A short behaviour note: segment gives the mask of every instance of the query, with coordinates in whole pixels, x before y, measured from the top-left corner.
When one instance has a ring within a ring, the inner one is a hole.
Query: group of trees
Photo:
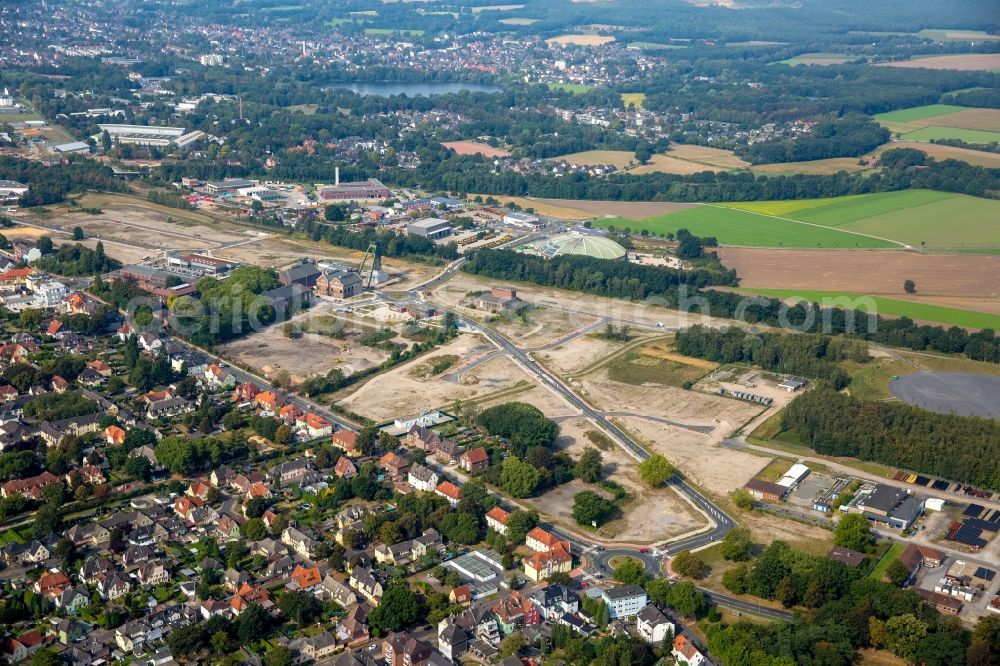
[[[95,190],[116,192],[124,190],[125,186],[123,181],[115,177],[110,167],[84,158],[70,155],[64,162],[49,165],[36,161],[7,156],[0,156],[0,180],[11,180],[28,184],[31,188],[21,197],[20,204],[26,207],[62,202],[71,191]]]
[[[64,245],[35,262],[35,267],[60,275],[71,276],[82,276],[108,272],[120,268],[122,263],[107,256],[102,242],[98,241],[93,250],[77,243],[70,245]]]
[[[708,629],[709,648],[724,666],[755,664],[782,666],[809,664],[847,665],[853,663],[859,648],[884,648],[911,663],[944,666],[957,663],[985,666],[1000,656],[1000,624],[995,617],[982,618],[971,638],[958,619],[941,615],[914,592],[866,576],[864,572],[824,558],[797,552],[781,541],[774,541],[753,563],[740,565],[726,572],[722,583],[731,591],[779,601],[787,606],[802,605],[814,610],[807,614],[797,614],[791,623],[778,623],[767,626],[743,622],[726,625],[712,625]]]
[[[850,376],[837,363],[844,360],[863,362],[869,359],[865,343],[856,340],[811,334],[788,334],[750,331],[736,326],[720,329],[697,325],[676,332],[676,342],[678,354],[707,359],[721,364],[742,363],[757,365],[768,370],[810,377],[828,381],[835,389],[841,389],[850,382]]]
[[[783,412],[781,423],[783,429],[824,455],[848,456],[913,470],[1000,490],[1000,423],[990,419],[936,413],[902,403],[866,402],[823,387],[798,396]]]
[[[198,344],[210,347],[245,333],[250,326],[271,324],[277,315],[274,304],[268,299],[259,297],[263,292],[277,288],[279,284],[276,273],[272,270],[251,266],[241,266],[231,272],[227,279],[219,280],[209,277],[201,278],[197,284],[200,298],[185,296],[174,299],[170,306],[172,326]]]
[[[494,406],[479,413],[476,420],[479,426],[491,435],[505,438],[509,443],[513,452],[520,457],[524,457],[530,447],[550,447],[558,435],[558,426],[547,418],[539,409],[526,403],[513,402]]]
[[[247,444],[242,438],[230,435],[222,438],[209,437],[199,438],[189,438],[181,436],[166,436],[155,448],[156,457],[160,465],[172,473],[186,475],[205,470],[227,461],[246,456],[248,452]]]

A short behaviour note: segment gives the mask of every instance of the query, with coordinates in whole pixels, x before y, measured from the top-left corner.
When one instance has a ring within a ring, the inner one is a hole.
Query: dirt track
[[[736,269],[743,287],[859,292],[879,295],[900,296],[904,294],[902,287],[906,279],[914,280],[921,295],[931,296],[996,297],[1000,292],[1000,256],[965,254],[957,255],[921,254],[914,252],[882,251],[781,250],[775,249],[719,248],[719,256],[725,266]]]

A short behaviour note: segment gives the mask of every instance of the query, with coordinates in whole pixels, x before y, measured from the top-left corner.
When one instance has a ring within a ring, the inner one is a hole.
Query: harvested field
[[[634,153],[626,151],[600,150],[590,150],[560,156],[552,159],[558,160],[562,160],[575,165],[591,166],[610,165],[620,168],[626,167],[634,162]]]
[[[498,21],[502,24],[518,26],[526,26],[538,22],[539,19],[521,18],[505,18]]]
[[[487,196],[491,196],[502,204],[512,202],[524,209],[532,209],[539,214],[560,219],[574,221],[590,219],[595,216],[587,211],[572,207],[562,205],[560,200],[550,200],[489,195],[483,195],[484,200]],[[476,194],[469,194],[468,199],[474,198]]]
[[[743,287],[749,287],[857,292],[886,295],[904,295],[902,284],[907,279],[913,279],[921,296],[933,295],[996,298],[1000,291],[1000,256],[971,254],[954,255],[893,251],[854,251],[758,249],[725,247],[717,250],[724,265],[735,269]]]
[[[843,64],[853,59],[854,57],[840,53],[820,52],[802,54],[779,62],[778,64],[794,65],[815,65],[826,66]]]
[[[534,201],[556,206],[560,206],[590,213],[587,217],[604,216],[618,216],[630,219],[641,219],[687,209],[698,206],[698,204],[677,203],[669,202],[630,202],[552,199],[530,199],[527,201]]]
[[[442,143],[442,145],[454,151],[459,155],[472,155],[479,154],[485,157],[506,157],[510,155],[509,151],[493,147],[487,144],[471,141],[455,141]]]
[[[830,158],[819,160],[755,165],[751,167],[752,171],[761,173],[788,174],[801,173],[805,174],[828,175],[843,171],[851,173],[872,168],[866,164],[859,164],[859,158]]]
[[[676,158],[669,155],[657,154],[652,157],[649,163],[630,169],[629,173],[639,175],[651,173],[669,173],[683,175],[712,171],[726,170],[722,168]]]
[[[450,382],[441,377],[421,378],[414,375],[413,370],[437,356],[453,355],[466,360],[493,351],[494,347],[478,336],[462,335],[426,356],[415,359],[374,378],[338,403],[347,409],[377,421],[382,421],[452,404],[456,400],[466,400],[509,388],[520,382],[531,383],[529,377],[508,359],[501,357],[490,360],[464,376],[461,383]]]
[[[894,141],[879,148],[877,153],[896,148],[913,148],[924,152],[937,160],[953,159],[963,161],[971,165],[992,168],[1000,168],[1000,153],[994,153],[925,142],[911,141]]]
[[[922,68],[944,70],[973,71],[993,71],[1000,70],[1000,54],[956,54],[932,56],[894,62],[878,63],[874,66],[912,68]]]
[[[510,11],[524,8],[525,4],[507,4],[505,5],[493,5],[472,7],[472,13],[476,14],[489,11]]]
[[[743,168],[749,166],[747,162],[734,155],[733,151],[710,147],[690,144],[673,144],[666,154],[677,158],[697,162],[708,165],[731,169]]]
[[[607,36],[584,34],[567,34],[545,40],[549,43],[555,43],[561,45],[598,46],[615,41],[614,36]]]

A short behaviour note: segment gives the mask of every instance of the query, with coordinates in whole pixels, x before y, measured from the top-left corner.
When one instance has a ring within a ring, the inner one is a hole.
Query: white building
[[[36,302],[40,308],[51,308],[59,306],[68,292],[67,286],[60,282],[50,282],[38,286],[34,291],[34,297]]]
[[[659,609],[652,605],[647,605],[636,615],[636,627],[641,638],[649,643],[658,645],[668,638],[673,636],[676,630],[674,625]]]
[[[418,463],[414,463],[410,468],[407,479],[410,486],[419,491],[430,492],[435,489],[439,481],[437,473]]]
[[[503,219],[504,223],[515,226],[534,228],[541,226],[541,221],[537,216],[526,213],[518,212],[507,212]]]
[[[648,603],[646,592],[638,585],[627,585],[606,589],[602,593],[602,598],[609,609],[609,620],[632,617],[638,614]]]
[[[116,124],[99,124],[98,126],[102,133],[107,132],[112,140],[124,144],[160,147],[175,147],[182,148],[196,141],[202,137],[203,133],[197,130],[186,133],[183,127],[169,127],[134,125]],[[101,135],[97,135],[95,139],[100,140]]]
[[[0,180],[0,202],[7,203],[14,203],[24,194],[29,190],[28,186],[18,182],[9,180]]]

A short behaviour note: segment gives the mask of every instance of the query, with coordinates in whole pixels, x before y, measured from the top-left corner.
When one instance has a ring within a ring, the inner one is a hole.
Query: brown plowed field
[[[548,199],[538,199],[536,200],[548,204],[577,209],[598,215],[605,215],[618,216],[628,219],[637,220],[673,212],[699,205],[695,204],[664,202],[629,202],[578,200]]]
[[[727,247],[717,250],[724,266],[736,269],[742,287],[854,292],[898,296],[903,295],[902,285],[907,278],[915,281],[922,296],[996,297],[1000,292],[1000,256],[967,254],[945,255],[897,251],[843,251],[734,248]]]

